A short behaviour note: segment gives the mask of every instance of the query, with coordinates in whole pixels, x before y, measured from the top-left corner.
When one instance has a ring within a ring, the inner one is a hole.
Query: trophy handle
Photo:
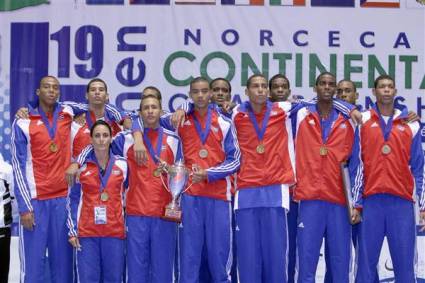
[[[185,193],[193,184],[192,180],[191,183],[187,188],[182,191],[182,193]],[[189,177],[193,176],[193,171],[190,171]]]
[[[168,188],[163,178],[163,176],[161,173],[160,178],[164,187],[167,191],[171,193],[170,189]]]

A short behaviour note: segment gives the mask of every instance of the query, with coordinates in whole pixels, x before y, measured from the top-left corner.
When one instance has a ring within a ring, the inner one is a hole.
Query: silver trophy
[[[177,161],[176,163],[170,166],[164,165],[164,162],[161,162],[162,171],[166,172],[168,177],[168,185],[165,184],[162,174],[160,176],[164,186],[171,195],[172,196],[172,200],[165,208],[164,216],[161,218],[168,220],[176,222],[181,222],[182,215],[182,211],[180,205],[180,200],[181,194],[188,190],[192,185],[192,184],[187,187],[186,186],[191,175],[190,169],[187,169],[181,161]]]

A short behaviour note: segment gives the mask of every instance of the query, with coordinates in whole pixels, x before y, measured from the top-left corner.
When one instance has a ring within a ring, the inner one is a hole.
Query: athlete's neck
[[[262,104],[255,103],[251,101],[250,102],[251,107],[253,111],[253,112],[257,114],[262,112],[264,107],[266,107],[266,104],[268,103],[260,103]]]
[[[160,125],[159,126],[159,121],[153,122],[152,123],[146,122],[144,120],[144,128],[149,129],[147,128],[153,129],[157,129]]]
[[[202,117],[206,115],[208,111],[208,107],[209,106],[205,107],[200,108],[195,106],[195,111],[198,115]]]
[[[109,150],[105,150],[95,149],[95,155],[99,165],[104,171],[108,163],[109,159]]]
[[[386,116],[392,116],[394,113],[394,104],[387,104],[377,103],[377,106],[381,114],[381,115]]]
[[[318,101],[317,104],[317,108],[320,116],[324,118],[330,117],[329,116],[332,110],[333,104],[332,100],[328,101]]]
[[[105,105],[89,105],[89,110],[93,112],[95,116],[96,120],[104,117],[105,107]]]
[[[39,107],[41,108],[44,113],[53,113],[55,105],[56,104],[52,104],[52,105],[44,103],[45,102],[40,101],[39,103]]]

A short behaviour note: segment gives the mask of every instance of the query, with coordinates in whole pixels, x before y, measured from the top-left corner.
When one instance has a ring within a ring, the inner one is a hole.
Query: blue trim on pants
[[[36,283],[43,283],[49,280],[45,278],[46,249],[48,251],[48,258],[50,270],[50,280],[53,283],[58,282],[73,283],[73,260],[72,247],[68,242],[68,229],[66,225],[67,216],[66,205],[66,198],[62,197],[45,200],[31,200],[34,216],[35,225],[32,231],[25,229],[21,226],[19,227],[20,231],[20,249],[21,271],[21,282]]]

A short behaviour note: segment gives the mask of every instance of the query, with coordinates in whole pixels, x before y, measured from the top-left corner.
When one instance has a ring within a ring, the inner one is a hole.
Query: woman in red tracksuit
[[[81,188],[70,190],[68,197],[68,209],[69,213],[68,224],[70,237],[69,241],[73,247],[77,249],[77,275],[80,282],[101,282],[102,277],[104,282],[122,282],[124,259],[125,229],[124,223],[123,200],[124,192],[127,176],[127,163],[122,157],[114,156],[110,149],[112,134],[111,128],[106,122],[99,120],[93,124],[90,133],[92,144],[94,149],[88,157],[80,170],[79,177]]]

